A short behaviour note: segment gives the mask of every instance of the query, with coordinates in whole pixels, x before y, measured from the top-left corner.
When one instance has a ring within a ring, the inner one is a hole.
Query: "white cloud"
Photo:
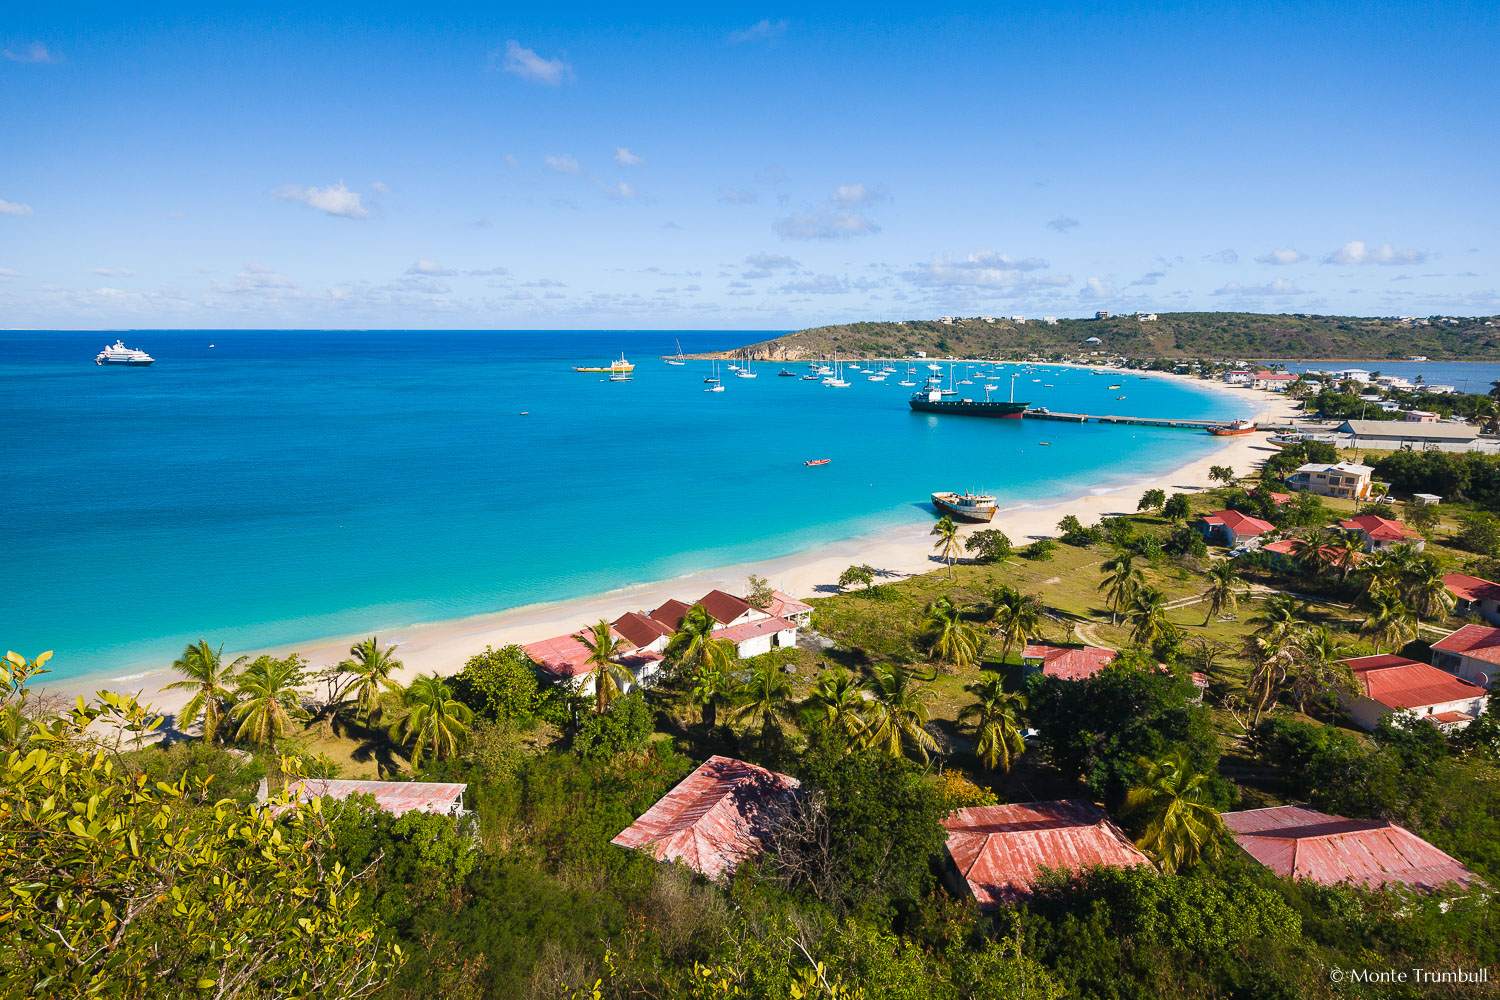
[[[818,239],[840,239],[880,232],[880,227],[858,212],[837,210],[824,206],[807,212],[778,219],[773,224],[774,229],[783,239],[811,240]]]
[[[573,76],[572,65],[560,58],[545,59],[529,48],[524,47],[514,40],[506,40],[502,67],[504,71],[550,86],[559,86],[562,81]],[[490,55],[492,64],[501,54],[497,50]]]
[[[15,216],[29,216],[33,214],[31,207],[26,204],[10,202],[0,199],[0,214]]]
[[[1228,296],[1242,298],[1253,298],[1276,297],[1304,294],[1294,283],[1283,278],[1277,278],[1265,284],[1247,286],[1232,281],[1211,293],[1217,296]]]
[[[1004,253],[979,252],[956,259],[951,253],[924,263],[904,275],[911,283],[932,287],[968,287],[1013,290],[1070,283],[1071,277],[1064,275],[1038,275],[1034,273],[1048,268],[1048,261],[1038,258],[1015,259]]]
[[[1145,274],[1140,278],[1134,281],[1130,282],[1130,286],[1152,286],[1156,285],[1160,278],[1165,277],[1165,272],[1161,271],[1153,271]]]
[[[404,272],[409,275],[419,275],[436,277],[441,276],[451,276],[455,274],[454,270],[444,267],[437,262],[426,259],[418,259]]]
[[[1203,256],[1203,260],[1231,265],[1237,263],[1239,259],[1237,252],[1230,248],[1229,248],[1210,254]]]
[[[372,185],[372,190],[381,194],[387,194],[391,193],[391,188],[381,181],[375,181]]]
[[[831,200],[836,204],[849,208],[862,206],[887,198],[883,187],[871,189],[862,184],[857,183],[852,185],[842,185],[836,188]]]
[[[754,204],[758,199],[757,193],[750,190],[744,190],[725,187],[721,187],[719,200],[724,203],[740,205]]]
[[[624,180],[618,180],[611,184],[599,182],[599,186],[611,197],[620,200],[630,201],[641,199],[640,193]]]
[[[97,267],[91,269],[90,273],[98,276],[107,277],[133,277],[135,272],[128,269]]]
[[[1079,298],[1087,300],[1099,300],[1107,298],[1113,294],[1114,290],[1112,282],[1096,277],[1089,277],[1079,292]]]
[[[352,219],[365,219],[370,213],[362,206],[360,194],[347,188],[341,179],[336,184],[323,188],[305,188],[290,184],[272,193],[278,198],[300,202],[325,213]]]
[[[40,42],[34,42],[19,51],[8,49],[0,51],[0,56],[9,61],[21,63],[28,63],[47,64],[60,62],[61,58],[49,50],[47,46]]]
[[[7,280],[11,278],[19,276],[19,272],[6,268],[0,266],[0,280]]]
[[[502,158],[502,162],[508,167],[515,168],[519,165],[517,158],[511,154],[507,154]]]
[[[549,169],[562,174],[577,175],[581,173],[581,166],[573,156],[565,154],[549,154],[544,157],[544,162]]]
[[[756,180],[772,184],[780,184],[785,178],[785,173],[781,166],[773,164],[766,167],[761,170],[757,171]]]
[[[757,270],[768,271],[779,269],[795,269],[801,266],[798,261],[788,256],[763,253],[759,253],[748,256],[744,259],[746,264]]]
[[[847,284],[840,278],[830,275],[819,275],[811,279],[788,282],[778,287],[778,291],[784,293],[843,294],[849,291]]]
[[[486,269],[475,269],[464,272],[469,276],[505,276],[510,273],[508,269],[502,266],[498,266]]]
[[[763,19],[755,24],[745,29],[732,32],[728,36],[728,41],[732,44],[739,44],[749,42],[765,41],[780,37],[787,31],[787,20],[781,19],[774,22],[768,19]]]
[[[1371,249],[1362,240],[1349,242],[1325,258],[1325,263],[1352,265],[1368,264],[1389,265],[1415,264],[1424,263],[1429,256],[1426,252],[1413,249],[1396,250],[1389,241]]]
[[[614,158],[616,163],[622,166],[636,166],[645,162],[644,158],[631,152],[630,148],[624,147],[616,147]]]
[[[1060,233],[1065,233],[1080,225],[1078,220],[1065,216],[1060,216],[1046,223],[1047,228],[1052,229]]]
[[[1274,265],[1292,265],[1307,259],[1307,255],[1293,248],[1288,247],[1269,252],[1264,255],[1256,257],[1255,260],[1260,263]]]

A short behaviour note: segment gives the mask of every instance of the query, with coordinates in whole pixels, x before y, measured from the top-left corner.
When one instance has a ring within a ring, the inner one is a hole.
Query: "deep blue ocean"
[[[1009,506],[1129,485],[1191,461],[1212,447],[1211,436],[1191,431],[937,417],[910,412],[899,372],[880,385],[855,372],[847,390],[775,375],[781,365],[761,363],[756,380],[725,378],[725,393],[703,392],[707,362],[667,367],[658,355],[731,347],[773,335],[741,332],[140,332],[122,338],[158,359],[150,368],[99,367],[91,359],[114,336],[95,332],[0,333],[0,540],[7,580],[0,592],[0,648],[32,654],[55,648],[54,680],[101,672],[117,676],[164,663],[199,635],[238,650],[392,628],[583,595],[734,563],[780,556],[898,524],[931,519],[926,497],[934,489],[987,488]],[[1221,418],[1241,416],[1252,404],[1159,378],[1043,368],[1016,379],[1016,398],[1059,410]],[[613,383],[569,366],[605,363],[623,353],[637,364],[632,382]]]

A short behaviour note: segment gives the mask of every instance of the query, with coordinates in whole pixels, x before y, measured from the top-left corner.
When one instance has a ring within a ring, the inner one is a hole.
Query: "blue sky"
[[[826,322],[977,314],[1088,315],[1097,310],[1236,309],[1378,315],[1500,313],[1500,136],[1493,69],[1500,15],[1495,4],[1255,4],[1025,5],[939,12],[930,7],[460,8],[367,5],[267,16],[184,7],[40,5],[8,11],[0,29],[0,327],[787,328]]]

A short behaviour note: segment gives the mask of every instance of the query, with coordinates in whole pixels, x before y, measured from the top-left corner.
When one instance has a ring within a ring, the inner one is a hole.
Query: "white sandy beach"
[[[590,597],[383,631],[381,642],[399,644],[398,656],[405,668],[397,677],[405,683],[419,673],[456,674],[469,656],[489,646],[529,642],[571,631],[602,618],[613,619],[627,611],[652,609],[672,597],[691,601],[714,587],[741,593],[748,574],[762,575],[778,590],[803,598],[836,591],[836,579],[850,564],[867,563],[893,579],[921,573],[938,567],[927,526],[912,526],[867,537],[855,538],[783,558],[720,568],[666,581],[636,585]],[[1275,451],[1262,431],[1250,435],[1221,438],[1221,448],[1165,475],[1107,492],[1063,498],[1054,503],[1032,503],[1001,511],[989,526],[1001,529],[1018,545],[1034,538],[1055,535],[1056,522],[1071,513],[1087,524],[1117,513],[1133,512],[1141,493],[1152,487],[1180,493],[1209,487],[1209,468],[1224,464],[1245,475]],[[68,700],[101,689],[132,692],[162,712],[175,712],[190,696],[182,691],[160,691],[160,686],[178,678],[166,666],[126,680],[106,681],[97,676],[60,682],[46,688]],[[226,651],[225,656],[300,653],[314,671],[347,658],[350,645],[367,634],[306,641],[273,649]],[[1180,376],[1153,373],[1152,377],[1188,379],[1197,387],[1221,390],[1258,405],[1257,421],[1284,421],[1294,413],[1294,404],[1283,397]]]

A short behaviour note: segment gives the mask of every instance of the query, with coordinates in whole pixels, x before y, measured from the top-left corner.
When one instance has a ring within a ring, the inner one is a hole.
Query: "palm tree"
[[[1383,645],[1389,644],[1394,652],[1414,638],[1416,633],[1416,623],[1411,612],[1396,593],[1385,587],[1377,587],[1364,596],[1363,603],[1368,614],[1359,627],[1360,634],[1368,636],[1372,639],[1377,655]]]
[[[1210,467],[1208,475],[1210,479],[1218,482],[1225,486],[1231,485],[1235,479],[1235,475],[1233,470],[1230,466],[1214,465]]]
[[[240,723],[235,736],[240,739],[248,739],[262,746],[272,760],[276,760],[276,741],[290,730],[292,722],[309,717],[300,706],[299,689],[304,679],[301,660],[295,655],[280,661],[264,655],[252,663],[238,676],[237,700],[232,713]],[[268,769],[268,776],[279,775],[280,769],[274,766]]]
[[[1240,654],[1251,663],[1251,671],[1246,680],[1246,691],[1251,699],[1253,710],[1252,726],[1257,725],[1265,710],[1275,703],[1286,680],[1292,653],[1289,641],[1280,637],[1250,635],[1245,638]]]
[[[974,719],[976,732],[976,756],[990,770],[998,769],[1008,772],[1018,756],[1026,750],[1021,728],[1021,714],[1028,704],[1024,695],[1006,692],[1003,687],[1003,678],[996,673],[983,680],[967,685],[965,689],[977,697],[978,702],[964,708],[958,717],[961,722],[970,719]]]
[[[869,718],[861,734],[861,740],[867,746],[878,748],[893,757],[899,757],[909,748],[916,753],[924,764],[929,761],[929,750],[936,750],[936,741],[924,728],[930,716],[926,703],[929,692],[918,688],[906,669],[896,666],[881,666],[866,683],[866,688],[873,697],[869,704]]]
[[[980,655],[981,641],[978,632],[962,618],[962,611],[949,596],[945,595],[926,605],[920,628],[928,642],[930,654],[935,662],[949,664],[957,668],[964,668],[976,662]]]
[[[1321,531],[1314,529],[1293,540],[1290,547],[1290,554],[1297,567],[1309,577],[1319,576],[1328,566],[1335,547],[1329,543]]]
[[[349,692],[354,695],[355,704],[363,717],[367,720],[377,708],[381,690],[393,690],[397,686],[390,676],[393,672],[402,668],[402,662],[394,658],[395,644],[384,649],[378,646],[378,637],[373,636],[350,647],[351,658],[339,664],[339,669],[356,677]]]
[[[1456,601],[1444,582],[1442,568],[1429,558],[1421,560],[1413,571],[1402,580],[1402,587],[1405,602],[1422,618],[1439,621],[1448,617]]]
[[[1156,761],[1142,756],[1138,762],[1146,771],[1142,784],[1127,793],[1125,810],[1143,822],[1144,830],[1136,845],[1156,858],[1165,872],[1173,874],[1192,867],[1218,852],[1224,830],[1223,820],[1209,800],[1209,777],[1194,770],[1179,747]]]
[[[1307,702],[1328,691],[1354,691],[1354,680],[1352,672],[1342,661],[1353,651],[1338,643],[1326,627],[1316,626],[1306,630],[1297,640],[1288,691],[1300,711],[1305,711]]]
[[[222,644],[216,651],[202,637],[197,643],[186,646],[182,654],[172,665],[173,669],[186,675],[186,679],[166,685],[164,690],[181,689],[195,691],[194,695],[177,714],[176,727],[181,731],[194,723],[201,713],[204,719],[202,738],[209,743],[217,737],[223,708],[232,701],[231,683],[238,668],[247,661],[243,656],[227,666],[222,664]]]
[[[1232,614],[1237,608],[1237,602],[1243,596],[1248,598],[1248,593],[1243,590],[1243,582],[1237,565],[1233,559],[1222,559],[1207,570],[1211,588],[1205,594],[1209,603],[1209,609],[1204,623],[1205,627],[1214,619],[1226,611]]]
[[[1284,593],[1276,593],[1265,599],[1263,613],[1250,619],[1249,624],[1255,627],[1257,635],[1280,641],[1290,640],[1305,624],[1302,609],[1294,596]]]
[[[710,733],[716,725],[718,708],[730,704],[734,691],[734,685],[728,674],[715,663],[706,660],[700,663],[692,679],[693,687],[689,694],[689,702],[700,709],[702,726]]]
[[[760,743],[763,752],[769,749],[773,735],[780,733],[780,722],[793,716],[791,684],[778,665],[768,660],[757,665],[740,691],[741,706],[735,715],[750,726],[758,717],[760,724]]]
[[[993,592],[991,618],[1002,641],[1002,663],[1007,659],[1009,649],[1016,645],[1024,646],[1028,638],[1039,634],[1042,623],[1042,604],[1036,595],[1023,595],[1016,589],[1004,585]]]
[[[1357,566],[1364,553],[1364,546],[1361,538],[1358,534],[1348,533],[1333,539],[1329,547],[1331,551],[1330,564],[1338,569],[1340,582],[1346,582],[1350,574]]]
[[[594,685],[595,701],[595,712],[601,714],[607,710],[609,702],[623,691],[623,686],[634,680],[628,669],[614,660],[630,644],[614,633],[609,622],[602,619],[573,637],[590,651],[585,663],[591,668],[590,675]]]
[[[711,635],[720,625],[700,604],[696,604],[686,613],[665,649],[665,658],[674,665],[699,670],[706,666],[712,666],[725,673],[731,669],[734,656],[733,645],[724,640],[714,640]]]
[[[1117,624],[1118,613],[1129,604],[1144,581],[1143,571],[1133,565],[1134,553],[1126,550],[1119,550],[1115,557],[1103,563],[1101,568],[1107,575],[1097,589],[1105,592],[1107,604],[1111,614],[1111,625]]]
[[[1165,595],[1158,588],[1142,587],[1135,594],[1126,613],[1126,622],[1131,628],[1132,641],[1138,645],[1152,647],[1174,627],[1167,616]]]
[[[417,677],[404,693],[404,702],[412,707],[397,727],[397,734],[402,743],[411,744],[413,766],[420,767],[423,749],[430,746],[436,761],[456,755],[467,733],[473,714],[470,708],[454,698],[448,685],[435,673]]]
[[[958,527],[951,517],[946,515],[937,521],[930,533],[938,538],[934,548],[948,565],[949,579],[953,579],[953,566],[961,551],[961,546],[958,533]]]
[[[856,680],[846,671],[826,672],[819,677],[813,690],[803,705],[804,716],[811,722],[819,722],[850,737],[856,736],[864,724],[861,714],[865,703]]]

